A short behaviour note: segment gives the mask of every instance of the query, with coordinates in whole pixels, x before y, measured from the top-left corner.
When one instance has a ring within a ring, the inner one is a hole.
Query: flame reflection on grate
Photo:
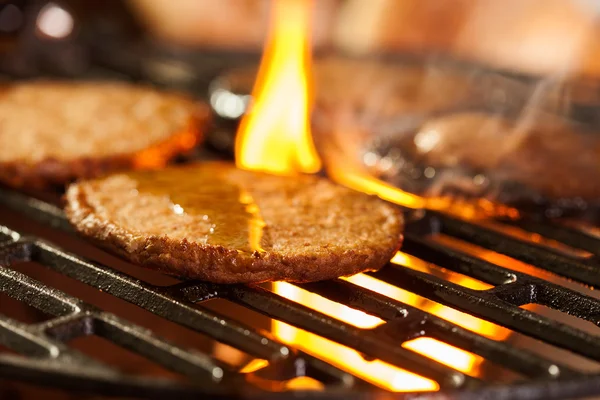
[[[273,332],[278,338],[332,364],[349,371],[364,379],[389,390],[397,391],[416,390],[438,390],[438,386],[435,382],[378,360],[369,361],[364,359],[358,352],[309,332],[299,329],[282,322],[274,321]],[[323,298],[291,284],[283,282],[278,282],[274,284],[274,291],[284,297],[316,309],[325,314],[361,328],[372,328],[384,322],[378,318]]]

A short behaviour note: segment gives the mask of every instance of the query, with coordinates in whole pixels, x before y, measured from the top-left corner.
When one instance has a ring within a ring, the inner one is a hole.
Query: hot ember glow
[[[243,120],[236,140],[236,163],[242,168],[266,171],[277,174],[312,173],[321,169],[321,163],[313,146],[309,126],[310,97],[309,92],[309,31],[312,0],[272,0],[272,25],[253,95],[254,101],[250,111]],[[438,383],[378,360],[367,360],[358,352],[282,322],[275,321],[272,328],[274,335],[283,341],[386,389],[396,391],[438,390]],[[497,339],[506,334],[498,331],[496,326],[435,303],[427,301],[414,294],[362,274],[345,279],[356,285],[362,286],[410,305],[424,309],[472,330]],[[371,329],[385,322],[379,318],[329,300],[291,284],[279,282],[274,284],[274,290],[277,294],[362,329]],[[327,168],[334,180],[358,190],[375,194],[389,201],[411,207],[424,207],[424,200],[387,185],[341,163],[335,168]],[[481,358],[432,338],[422,337],[403,344],[403,346],[471,375],[477,375]],[[399,252],[392,262],[417,269],[428,269],[427,265],[420,265],[419,261]],[[484,289],[483,284],[460,275],[449,279],[476,289]],[[301,383],[297,383],[299,388],[305,388]]]

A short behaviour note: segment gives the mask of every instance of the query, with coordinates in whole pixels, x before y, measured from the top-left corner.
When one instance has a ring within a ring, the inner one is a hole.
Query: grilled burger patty
[[[562,85],[541,85],[537,82],[490,71],[457,71],[455,75],[443,68],[437,69],[433,66],[407,73],[410,69],[403,65],[373,64],[368,72],[368,66],[340,61],[315,67],[316,95],[312,122],[315,143],[326,165],[339,163],[341,153],[347,163],[357,163],[375,176],[404,190],[427,197],[483,198],[536,213],[542,212],[549,216],[578,215],[598,207],[600,196],[600,185],[596,183],[600,164],[600,136],[593,118],[585,118],[593,110],[597,95],[593,85],[583,81],[566,82]]]
[[[300,282],[323,280],[381,268],[399,248],[402,239],[403,219],[398,208],[380,199],[339,186],[327,180],[311,176],[284,177],[238,169],[226,163],[205,163],[174,167],[153,171],[137,171],[112,175],[104,178],[79,182],[70,186],[66,194],[68,218],[80,233],[108,249],[139,265],[175,275],[221,283],[235,283],[280,280]]]
[[[578,131],[576,126],[558,118],[545,115],[526,125],[503,118],[481,113],[457,113],[428,121],[417,130],[411,146],[404,146],[407,152],[424,164],[446,168],[469,168],[484,174],[501,189],[503,183],[520,184],[517,188],[522,191],[526,188],[537,197],[548,199],[580,199],[590,203],[597,202],[600,197],[600,186],[594,182],[600,168],[600,139],[597,133]],[[505,188],[506,193],[490,193],[495,197],[509,202],[518,193],[508,193],[511,189]]]
[[[208,109],[180,95],[160,92],[151,88],[120,83],[98,82],[74,83],[42,81],[14,83],[0,89],[0,181],[12,186],[42,188],[54,185],[63,185],[77,178],[97,176],[108,171],[139,167],[155,167],[164,165],[168,159],[195,146],[200,136],[200,125],[207,120]]]

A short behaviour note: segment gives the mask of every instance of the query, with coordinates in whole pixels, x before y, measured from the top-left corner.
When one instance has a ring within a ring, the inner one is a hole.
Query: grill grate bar
[[[8,228],[4,226],[0,226],[0,245],[4,244],[5,243],[10,243],[19,239],[20,235],[16,232],[11,230]]]
[[[600,288],[600,265],[594,258],[588,259],[567,256],[553,249],[520,240],[478,225],[465,223],[457,219],[444,215],[431,212],[429,218],[434,218],[438,221],[435,225],[439,228],[439,232],[480,246],[485,248],[540,267],[562,276],[596,288]],[[587,236],[586,242],[590,248],[594,240],[592,236]],[[596,244],[594,251],[600,249],[600,240],[595,240]],[[548,234],[552,235],[552,230],[548,230]]]
[[[512,283],[517,280],[517,272],[499,266],[445,246],[441,244],[425,239],[420,238],[413,234],[407,232],[403,241],[402,252],[413,255],[425,261],[474,278],[495,286]]]
[[[593,254],[596,257],[600,257],[600,238],[588,234],[579,230],[564,226],[559,226],[553,225],[547,222],[540,222],[530,219],[521,219],[517,220],[501,220],[502,223],[514,226],[530,232],[537,233],[543,236],[565,244],[575,248],[581,249]]]
[[[503,342],[498,342],[463,328],[434,315],[367,289],[359,287],[341,280],[327,282],[318,282],[300,285],[305,289],[337,302],[343,303],[367,313],[389,319],[387,323],[376,328],[384,332],[400,343],[418,337],[425,336],[435,338],[483,357],[497,364],[527,376],[539,378],[543,377],[572,376],[579,375],[579,373],[565,366],[558,365],[554,362],[542,358],[525,350],[516,348]],[[408,331],[411,335],[407,336]]]
[[[188,349],[181,349],[131,323],[125,321],[109,313],[105,313],[62,292],[51,288],[19,272],[0,266],[0,291],[29,305],[62,317],[39,324],[27,325],[10,321],[4,324],[6,330],[17,327],[10,332],[33,343],[40,342],[52,357],[68,352],[52,341],[56,339],[62,342],[82,336],[95,334],[149,358],[153,358],[161,364],[177,372],[187,373],[197,379],[206,374],[211,380],[223,378],[225,367],[218,362]],[[22,287],[33,288],[40,298],[49,292],[63,303],[73,306],[65,309],[58,306],[47,308],[43,307],[43,301],[37,301],[35,296],[23,296],[24,290],[9,284],[11,281],[20,283]],[[11,271],[10,275],[4,272]]]
[[[0,203],[12,209],[25,213],[28,217],[40,222],[65,231],[72,231],[73,229],[66,218],[62,209],[50,203],[12,191],[0,188]]]
[[[80,258],[46,242],[37,241],[32,259],[59,272],[145,309],[171,321],[175,322],[201,333],[217,338],[224,343],[231,344],[252,355],[268,360],[275,360],[289,355],[290,350],[285,346],[264,335],[258,334],[249,328],[192,303],[186,302],[183,296],[178,299],[172,297],[174,293],[168,289],[151,285],[97,263],[91,262]]]
[[[374,277],[399,287],[404,288],[422,296],[445,305],[476,316],[559,347],[564,348],[591,359],[600,360],[600,341],[597,337],[570,326],[550,319],[521,308],[498,298],[491,292],[480,292],[466,288],[421,272],[395,266],[390,266],[377,272],[368,273]],[[518,286],[528,290],[528,285]]]
[[[229,376],[223,372],[227,369],[223,364],[206,355],[190,349],[183,349],[169,343],[165,339],[159,338],[143,329],[132,324],[114,315],[104,313],[95,319],[95,331],[98,335],[110,340],[124,348],[132,350],[172,370],[188,376],[195,380],[200,376],[207,373],[211,380],[221,380]]]
[[[156,399],[172,398],[191,399],[197,399],[210,393],[211,398],[227,398],[216,390],[212,391],[209,387],[204,388],[176,385],[171,382],[158,381],[154,379],[142,378],[120,375],[111,375],[95,373],[89,366],[75,363],[71,360],[66,361],[62,358],[52,359],[31,359],[4,353],[0,358],[0,375],[7,379],[25,379],[49,386],[84,392],[97,395],[125,397],[140,397]]]
[[[0,333],[1,343],[8,348],[33,357],[50,357],[58,352],[56,345],[31,333],[26,329],[24,324],[0,314]]]
[[[547,306],[589,321],[595,324],[600,324],[600,300],[565,287],[541,279],[522,272],[511,270],[485,261],[457,250],[451,249],[426,239],[419,239],[407,233],[403,250],[407,253],[437,265],[442,265],[446,268],[481,280],[497,286],[487,292],[515,305],[534,303]],[[504,282],[496,278],[504,276]]]
[[[271,317],[317,334],[321,336],[356,350],[364,354],[395,365],[410,365],[413,372],[432,379],[438,382],[442,388],[459,387],[465,384],[472,386],[476,385],[476,380],[428,358],[398,346],[395,342],[384,336],[376,334],[375,331],[364,330],[331,318],[319,312],[292,301],[261,288],[254,287],[235,286],[227,290],[227,298]]]
[[[79,302],[76,300],[71,301],[69,298],[62,296],[62,293],[55,289],[46,287],[34,280],[26,279],[24,275],[14,270],[0,266],[0,276],[2,279],[2,286],[0,290],[6,293],[19,293],[18,301],[22,301],[37,309],[56,316],[61,316],[70,314],[79,310]],[[31,250],[21,251],[24,249],[30,249],[30,244],[23,242],[21,238],[19,242],[0,248],[0,252],[3,256],[1,259],[3,265],[10,265],[14,262],[21,261],[31,261]]]

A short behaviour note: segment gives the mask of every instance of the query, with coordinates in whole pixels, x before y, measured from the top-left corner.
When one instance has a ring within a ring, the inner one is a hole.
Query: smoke
[[[317,62],[314,68],[317,100],[314,116],[315,138],[326,164],[329,154],[337,154],[331,162],[360,164],[374,175],[408,191],[430,196],[461,192],[502,202],[517,198],[535,202],[550,198],[559,199],[565,205],[564,198],[595,200],[600,191],[590,187],[589,180],[600,172],[600,139],[585,134],[585,121],[573,119],[571,89],[583,80],[600,75],[600,61],[600,31],[597,25],[600,3],[593,0],[452,0],[379,0],[374,3],[350,0],[341,14],[335,39],[341,49],[358,57],[359,61],[333,60]],[[374,54],[416,54],[421,63],[372,61]]]

